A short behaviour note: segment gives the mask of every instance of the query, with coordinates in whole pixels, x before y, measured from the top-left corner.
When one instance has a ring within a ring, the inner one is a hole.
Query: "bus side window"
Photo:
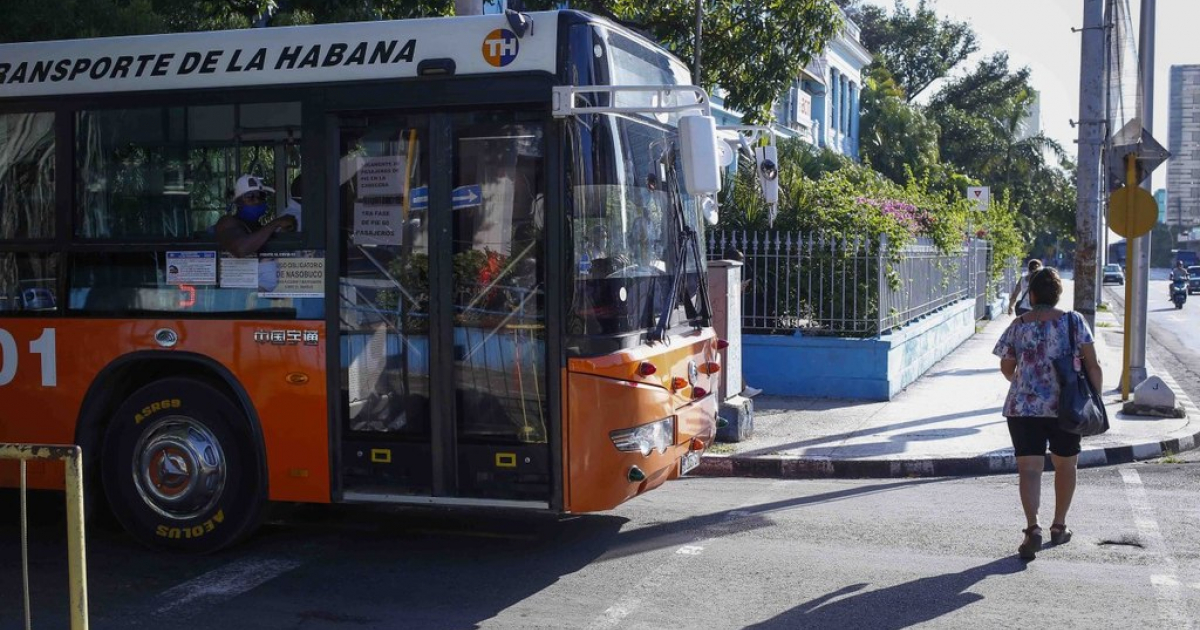
[[[0,312],[54,311],[58,306],[54,291],[57,284],[57,257],[50,255],[18,253],[0,253]]]
[[[133,239],[171,242],[215,239],[214,224],[232,210],[232,194],[237,178],[249,173],[277,192],[266,220],[289,211],[288,185],[299,177],[301,109],[299,103],[250,103],[233,105],[183,106],[153,108],[84,110],[77,113],[75,221],[77,239]]]

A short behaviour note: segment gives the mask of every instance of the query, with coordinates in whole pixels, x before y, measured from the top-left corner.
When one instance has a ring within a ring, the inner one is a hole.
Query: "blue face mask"
[[[265,202],[260,204],[239,206],[237,212],[238,217],[246,221],[256,223],[267,213],[268,206]]]

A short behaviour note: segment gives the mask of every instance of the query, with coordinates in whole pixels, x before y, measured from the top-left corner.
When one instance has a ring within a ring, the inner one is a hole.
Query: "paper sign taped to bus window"
[[[354,230],[352,236],[352,242],[356,245],[397,245],[401,242],[402,230],[402,206],[395,204],[368,204],[357,202],[354,205]]]
[[[195,251],[175,252],[167,251],[166,256],[167,263],[166,272],[166,283],[173,285],[187,284],[192,285],[211,285],[217,283],[217,260],[215,251]]]
[[[292,252],[282,252],[260,255],[258,263],[258,281],[259,297],[270,298],[289,298],[324,297],[325,267],[324,250],[301,250]]]
[[[356,176],[358,197],[398,196],[404,193],[403,187],[405,168],[405,158],[398,156],[383,156],[379,157],[360,157]]]
[[[258,260],[254,258],[238,258],[228,254],[223,254],[220,260],[219,272],[219,287],[224,288],[241,288],[258,289]]]

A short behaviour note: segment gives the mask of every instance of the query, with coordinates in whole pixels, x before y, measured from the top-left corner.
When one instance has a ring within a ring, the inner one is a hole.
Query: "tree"
[[[709,3],[703,15],[702,64],[701,85],[709,90],[718,85],[726,92],[725,103],[731,108],[745,113],[746,123],[769,121],[773,103],[796,79],[804,67],[835,37],[842,22],[837,6],[828,0],[744,0]],[[695,39],[695,0],[662,0],[654,3],[641,0],[592,0],[572,3],[573,7],[610,17],[623,24],[644,32],[690,64],[693,58]],[[557,3],[551,0],[537,0],[526,4],[546,8]]]
[[[278,26],[450,15],[453,11],[453,0],[374,0],[359,2],[334,0],[8,0],[5,7],[5,20],[0,21],[0,42],[34,41],[142,34],[247,28],[253,26]]]
[[[865,162],[895,182],[905,184],[914,178],[928,175],[939,162],[938,136],[939,132],[937,125],[929,120],[920,109],[906,102],[902,90],[883,66],[872,66],[867,76],[862,94],[862,110],[860,149]]]
[[[940,20],[932,6],[925,0],[920,0],[914,12],[901,0],[896,0],[891,16],[884,8],[874,5],[863,5],[851,0],[849,13],[860,27],[862,44],[875,55],[876,63],[888,69],[904,92],[906,98],[910,103],[937,80],[947,77],[950,71],[978,50],[977,38],[969,23]]]
[[[4,10],[4,19],[0,21],[0,42],[15,42],[96,37],[114,34],[140,34],[162,32],[168,27],[153,7],[151,0],[6,0]]]
[[[1057,235],[1073,233],[1075,204],[1074,195],[1073,166],[1065,160],[1063,148],[1040,132],[1031,134],[1024,127],[1024,122],[1036,100],[1036,93],[1030,84],[1028,67],[1010,71],[1007,54],[999,53],[980,62],[971,72],[947,83],[929,102],[926,112],[941,128],[940,146],[942,159],[971,178],[992,187],[994,195],[1007,194],[1020,214],[1024,232],[1034,240],[1040,235],[1048,235],[1051,241],[1057,240]],[[1046,155],[1056,158],[1056,163],[1047,164]]]

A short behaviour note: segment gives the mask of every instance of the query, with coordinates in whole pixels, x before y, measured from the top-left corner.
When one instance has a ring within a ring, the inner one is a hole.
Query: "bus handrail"
[[[702,115],[711,116],[711,104],[707,94],[702,88],[690,85],[642,85],[638,86],[556,86],[552,88],[552,112],[555,117],[567,117],[581,114],[616,113],[641,114],[676,113],[695,110],[699,110]],[[577,105],[576,97],[586,93],[598,93],[607,94],[611,97],[624,93],[655,93],[660,104],[653,105],[622,107],[615,106]],[[695,96],[697,102],[674,105],[662,105],[672,92],[690,92]]]
[[[66,471],[65,475],[69,588],[70,592],[70,629],[75,630],[87,630],[88,624],[85,533],[83,503],[82,449],[76,445],[30,444],[0,443],[0,460],[19,460],[20,475],[22,572],[25,628],[31,628],[31,616],[29,592],[27,502],[27,476],[26,465],[28,461],[64,461]]]

